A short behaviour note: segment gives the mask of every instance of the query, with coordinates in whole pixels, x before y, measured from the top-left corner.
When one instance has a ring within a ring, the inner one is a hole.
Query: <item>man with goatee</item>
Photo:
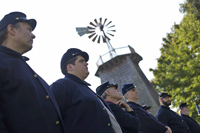
[[[169,126],[171,129],[173,133],[191,133],[191,132],[188,126],[180,116],[175,112],[171,110],[170,110],[169,106],[171,105],[170,97],[172,96],[167,93],[160,93],[159,98],[160,105],[161,105],[159,109],[156,114],[156,118],[161,122]]]

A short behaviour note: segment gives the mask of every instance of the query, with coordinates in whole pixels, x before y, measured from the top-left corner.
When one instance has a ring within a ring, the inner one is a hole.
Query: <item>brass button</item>
[[[104,107],[103,110],[106,110]]]
[[[37,76],[38,75],[34,74],[34,78],[37,78]]]
[[[46,99],[49,99],[49,95],[48,96],[47,94]]]
[[[183,119],[182,122],[184,122]]]
[[[72,54],[73,56],[75,55],[73,54]]]
[[[110,123],[108,123],[108,126],[110,126]]]
[[[56,121],[56,125],[60,124],[59,123],[59,121]]]

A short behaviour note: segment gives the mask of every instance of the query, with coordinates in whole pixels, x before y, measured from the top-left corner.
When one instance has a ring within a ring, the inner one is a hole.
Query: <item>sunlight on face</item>
[[[85,62],[85,59],[80,55],[78,55],[77,58],[76,62],[75,60],[75,65],[72,65],[73,70],[73,74],[78,77],[82,80],[86,79],[89,74],[88,67],[87,68],[88,64],[89,63]]]

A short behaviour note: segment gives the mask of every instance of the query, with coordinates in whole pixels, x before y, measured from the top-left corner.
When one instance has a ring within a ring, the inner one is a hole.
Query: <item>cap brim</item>
[[[164,96],[159,96],[163,98],[167,96],[171,97],[171,95],[162,95]]]
[[[85,60],[86,63],[89,59],[89,55],[85,52],[82,52],[76,55],[81,55]]]
[[[118,88],[118,84],[115,84],[109,87],[113,87],[112,86],[116,87],[116,90]]]
[[[146,109],[150,109],[152,107],[150,106],[148,107],[146,107]]]
[[[26,21],[30,24],[31,28],[32,26],[32,32],[35,28],[37,23],[35,19],[30,19]]]

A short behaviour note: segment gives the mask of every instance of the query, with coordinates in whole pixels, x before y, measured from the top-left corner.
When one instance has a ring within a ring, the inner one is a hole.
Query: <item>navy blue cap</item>
[[[182,109],[184,107],[189,106],[185,103],[180,103],[179,108],[180,109]]]
[[[113,86],[116,87],[117,90],[118,84],[109,83],[109,81],[106,81],[106,82],[102,84],[96,88],[96,93],[101,96],[104,92],[105,90]]]
[[[134,85],[133,83],[126,83],[128,84],[124,84],[122,87],[121,92],[122,90],[122,95],[124,96],[128,91],[136,87]]]
[[[12,12],[4,16],[0,22],[0,31],[4,29],[10,24],[14,24],[20,22],[25,22],[29,23],[32,28],[32,32],[35,28],[36,27],[36,23],[37,23],[35,19],[27,19],[25,14],[21,12]]]
[[[63,64],[64,66],[64,62],[65,63],[70,59],[79,55],[80,55],[84,58],[86,62],[89,60],[89,55],[85,52],[80,50],[80,49],[75,48],[72,48],[68,49],[66,53],[62,56],[61,63],[61,69]]]
[[[161,92],[159,96],[159,97],[163,97],[162,98],[167,96],[171,97],[171,95],[169,95],[169,94],[165,92]]]
[[[146,110],[149,110],[151,107],[152,106],[142,105],[142,108]]]

